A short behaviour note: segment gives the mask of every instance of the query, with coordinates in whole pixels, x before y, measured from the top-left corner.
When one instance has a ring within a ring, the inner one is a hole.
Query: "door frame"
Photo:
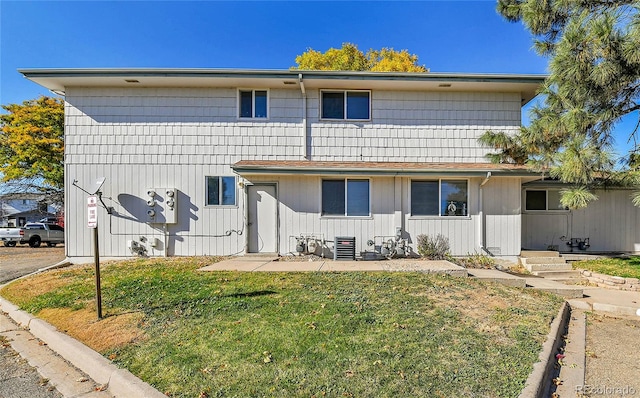
[[[268,253],[279,254],[280,248],[280,227],[279,204],[280,204],[279,197],[279,186],[278,182],[272,181],[262,181],[258,182],[245,184],[245,199],[246,203],[245,210],[245,227],[247,232],[245,240],[245,254],[257,254]],[[259,187],[261,186],[268,186],[273,187],[275,191],[276,217],[275,234],[275,252],[251,252],[249,248],[250,233],[251,234],[249,222],[249,208],[251,205],[249,202],[249,189],[252,187]]]

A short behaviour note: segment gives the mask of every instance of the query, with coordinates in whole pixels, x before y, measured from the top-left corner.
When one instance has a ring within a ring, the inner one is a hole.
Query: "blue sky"
[[[323,51],[346,42],[354,43],[362,50],[383,48],[406,49],[419,56],[419,62],[435,72],[510,73],[546,74],[547,59],[540,57],[533,51],[531,37],[521,24],[508,22],[495,12],[495,0],[457,1],[145,1],[58,1],[0,0],[0,104],[17,103],[43,95],[51,95],[47,90],[25,79],[17,72],[18,68],[168,67],[193,68],[287,69],[295,64],[294,59],[308,48]],[[625,136],[617,143],[625,144]]]

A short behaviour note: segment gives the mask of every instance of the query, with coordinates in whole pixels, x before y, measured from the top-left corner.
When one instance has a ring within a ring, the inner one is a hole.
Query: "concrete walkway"
[[[202,271],[230,271],[253,272],[343,272],[370,271],[411,271],[444,274],[461,277],[469,276],[466,269],[447,261],[429,261],[418,259],[386,260],[382,261],[335,261],[326,259],[311,261],[302,261],[282,260],[278,257],[248,256],[240,256],[224,260],[198,269]]]

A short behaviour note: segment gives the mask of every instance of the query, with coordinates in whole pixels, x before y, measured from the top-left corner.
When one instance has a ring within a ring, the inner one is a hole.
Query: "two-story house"
[[[7,193],[0,195],[0,227],[19,227],[31,222],[36,222],[44,218],[49,219],[56,220],[57,207],[47,203],[44,200],[44,195],[37,193]]]
[[[544,76],[468,74],[174,69],[21,69],[23,76],[65,97],[65,150],[67,255],[72,259],[91,258],[91,239],[87,229],[87,193],[98,178],[106,178],[100,190],[105,207],[98,210],[102,256],[123,257],[142,247],[150,256],[225,255],[249,253],[296,253],[300,236],[315,239],[314,253],[333,256],[335,237],[355,237],[356,253],[374,249],[379,243],[400,236],[414,248],[418,234],[447,236],[453,255],[488,252],[500,256],[518,256],[522,245],[522,185],[541,178],[519,166],[489,163],[477,138],[487,130],[516,132],[521,124],[521,108],[534,98]]]

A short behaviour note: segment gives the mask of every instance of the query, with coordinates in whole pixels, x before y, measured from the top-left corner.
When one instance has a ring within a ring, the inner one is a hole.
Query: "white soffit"
[[[306,89],[359,89],[444,92],[520,92],[524,103],[530,101],[537,93],[538,89],[545,79],[545,75],[488,74],[415,73],[299,71],[287,70],[278,71],[262,70],[176,69],[20,69],[20,73],[30,80],[53,91],[63,92],[68,87],[235,87],[258,88],[287,88],[299,90],[299,77],[302,76]]]

